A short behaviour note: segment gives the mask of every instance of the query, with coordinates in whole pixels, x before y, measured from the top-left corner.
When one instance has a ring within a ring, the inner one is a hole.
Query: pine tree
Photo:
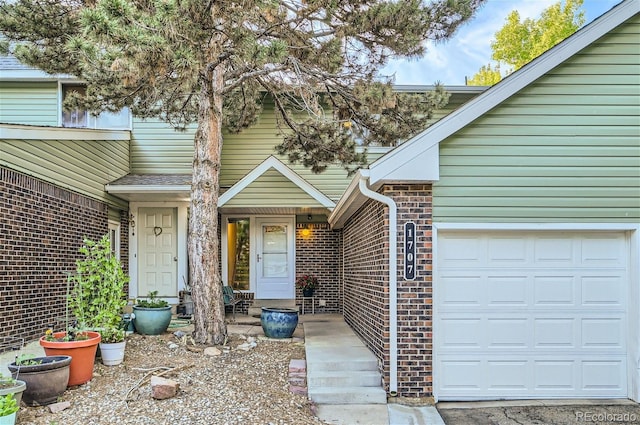
[[[392,57],[417,57],[424,53],[424,40],[445,40],[478,9],[485,0],[342,0],[252,0],[230,1],[174,0],[7,0],[0,2],[0,30],[6,38],[0,49],[15,55],[22,62],[50,73],[71,74],[87,82],[86,97],[69,97],[64,108],[80,106],[94,111],[116,111],[126,106],[138,117],[157,117],[180,129],[196,123],[188,246],[190,277],[194,302],[195,340],[200,343],[223,343],[226,333],[218,256],[218,198],[222,128],[238,132],[256,122],[266,95],[274,102],[283,140],[276,150],[294,163],[301,163],[318,173],[336,162],[350,170],[365,163],[365,155],[357,150],[351,134],[353,127],[361,129],[363,146],[374,144],[390,146],[424,129],[433,109],[446,103],[446,96],[441,90],[416,96],[394,93],[388,80],[378,78],[377,72]]]

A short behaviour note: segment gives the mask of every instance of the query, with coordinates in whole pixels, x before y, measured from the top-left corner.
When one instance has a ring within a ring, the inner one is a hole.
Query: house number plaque
[[[416,246],[415,223],[411,222],[406,222],[404,225],[404,274],[405,280],[415,280],[415,260]]]

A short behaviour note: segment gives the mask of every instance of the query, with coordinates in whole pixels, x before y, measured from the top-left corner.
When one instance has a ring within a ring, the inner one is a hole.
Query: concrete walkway
[[[351,365],[360,362],[369,362],[374,356],[364,345],[360,339],[346,323],[341,315],[327,314],[301,316],[304,332],[308,380],[320,364],[324,365],[328,362],[347,362]],[[318,418],[328,423],[338,425],[355,425],[359,424],[376,425],[444,425],[444,422],[434,406],[409,406],[393,403],[388,403],[384,402],[366,403],[361,404],[353,403],[343,404],[325,403],[316,401]],[[313,388],[309,384],[309,394],[311,399],[315,401]]]

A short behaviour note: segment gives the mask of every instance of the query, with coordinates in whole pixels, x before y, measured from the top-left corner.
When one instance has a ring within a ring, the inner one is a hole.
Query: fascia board
[[[367,198],[359,191],[359,182],[362,176],[367,177],[368,175],[368,170],[361,170],[363,169],[357,171],[332,212],[328,218],[328,221],[332,229],[339,229],[343,227],[345,223],[351,216],[355,212],[363,205]]]
[[[369,168],[375,173],[375,180],[380,181],[384,180],[398,169],[422,152],[431,148],[466,126],[539,78],[635,15],[640,12],[640,0],[626,0],[548,51],[461,107],[435,123],[424,131],[371,164]]]
[[[185,193],[190,194],[191,189],[191,185],[109,185],[105,185],[105,190],[109,193],[115,194],[120,193],[124,194],[127,193],[136,193],[140,194],[149,193]]]
[[[89,129],[81,129],[58,127],[16,125],[2,124],[0,127],[0,139],[49,140],[69,140],[76,141],[107,140],[130,141],[132,133],[128,130],[111,130]]]

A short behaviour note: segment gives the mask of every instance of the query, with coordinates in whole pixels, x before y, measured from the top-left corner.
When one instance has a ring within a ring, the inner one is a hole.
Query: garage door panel
[[[624,325],[622,317],[617,318],[598,318],[600,319],[586,318],[581,321],[582,328],[581,332],[582,336],[582,346],[586,349],[594,348],[599,349],[609,349],[620,350],[625,348],[624,329]]]
[[[606,234],[608,235],[594,235],[584,238],[581,245],[581,257],[582,265],[590,267],[600,267],[604,266],[615,267],[624,267],[626,263],[624,235]]]
[[[539,349],[562,349],[575,348],[578,344],[579,339],[577,333],[577,321],[572,317],[567,317],[563,318],[534,318],[534,348]]]
[[[527,276],[523,275],[499,276],[490,276],[486,278],[488,302],[488,306],[527,306],[529,298],[527,288]]]
[[[486,336],[488,349],[523,349],[530,348],[530,343],[528,338],[530,321],[525,318],[487,318],[487,329]]]
[[[581,277],[582,305],[587,306],[618,307],[623,309],[624,295],[623,297],[624,277],[619,274],[609,274],[607,275],[589,275]]]
[[[533,362],[534,378],[534,389],[539,391],[544,390],[548,391],[553,390],[557,391],[560,390],[574,392],[576,389],[576,361],[572,360],[549,359],[547,360],[538,360]]]
[[[467,318],[443,319],[441,323],[442,335],[442,348],[462,348],[466,349],[473,348],[482,348],[482,323],[480,317],[474,318]]]
[[[435,379],[437,396],[444,400],[516,398],[626,397],[626,296],[628,281],[628,246],[623,233],[575,232],[470,232],[466,234],[441,232],[438,239],[438,251],[434,284],[434,337]],[[468,243],[461,255],[455,255],[454,249]],[[439,254],[442,246],[448,249],[444,258]]]
[[[479,306],[483,304],[484,289],[482,283],[482,277],[478,274],[469,274],[465,275],[461,274],[455,274],[443,276],[442,304],[446,306]]]
[[[572,275],[540,275],[536,274],[533,278],[534,296],[534,305],[539,306],[570,306],[574,305],[576,298],[576,278]]]
[[[572,267],[577,261],[578,251],[573,239],[560,238],[547,236],[549,237],[536,237],[526,239],[532,242],[534,251],[533,258],[533,264],[539,267]]]
[[[603,392],[614,393],[625,390],[626,384],[626,362],[622,359],[617,360],[597,361],[582,361],[582,389],[586,391]]]

